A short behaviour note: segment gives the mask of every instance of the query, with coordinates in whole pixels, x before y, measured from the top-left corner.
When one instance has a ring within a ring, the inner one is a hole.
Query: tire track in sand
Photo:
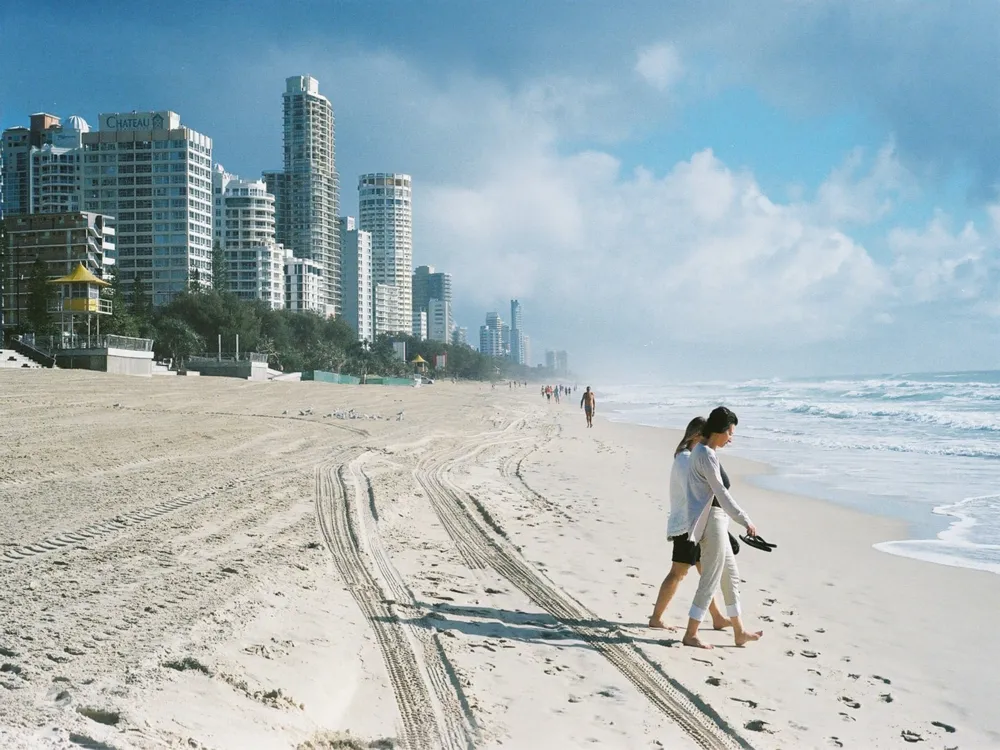
[[[395,596],[405,602],[408,591],[378,543],[374,543],[374,534],[361,519],[359,508],[367,504],[359,499],[360,486],[357,480],[355,458],[345,466],[339,458],[316,467],[316,514],[324,540],[333,557],[333,561],[351,594],[369,623],[383,658],[401,717],[403,745],[411,750],[438,748],[445,750],[468,750],[474,746],[474,728],[463,710],[465,697],[448,688],[450,667],[445,661],[444,652],[432,642],[433,651],[418,645],[413,626],[404,626],[393,610],[394,600],[387,597],[366,557],[379,558],[376,566]]]
[[[169,499],[154,505],[122,513],[110,518],[95,522],[76,530],[59,533],[36,542],[7,549],[0,555],[0,562],[9,564],[25,561],[43,554],[79,546],[89,541],[97,540],[139,524],[155,520],[170,513],[183,509],[215,495],[221,491],[231,490],[239,486],[258,481],[297,469],[298,464],[286,464],[271,469],[244,476],[201,492]]]
[[[512,543],[495,531],[495,524],[476,499],[452,483],[447,476],[448,468],[481,452],[483,445],[470,448],[466,443],[458,450],[446,449],[423,461],[414,472],[447,532],[458,546],[459,540],[478,565],[491,567],[537,605],[574,631],[604,657],[655,706],[705,750],[752,749],[751,745],[702,700],[667,675],[628,640],[628,636],[620,631],[585,624],[589,622],[600,622],[600,618],[560,589],[526,561]]]

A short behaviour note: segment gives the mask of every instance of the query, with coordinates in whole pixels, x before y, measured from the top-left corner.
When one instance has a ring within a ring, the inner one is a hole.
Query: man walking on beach
[[[583,408],[585,412],[587,425],[588,429],[593,427],[592,421],[593,415],[596,410],[596,400],[595,395],[589,386],[587,386],[581,400],[581,408]]]

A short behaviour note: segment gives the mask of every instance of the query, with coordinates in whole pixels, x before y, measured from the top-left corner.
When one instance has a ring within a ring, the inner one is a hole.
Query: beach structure
[[[3,298],[0,304],[4,326],[8,329],[24,330],[28,324],[26,314],[29,297],[29,282],[36,262],[40,260],[44,263],[48,280],[71,274],[79,263],[97,279],[105,280],[115,262],[115,231],[112,227],[110,217],[87,212],[58,213],[10,216],[6,218],[8,249],[5,266],[0,269],[0,286],[3,290]]]
[[[339,212],[339,183],[335,163],[335,122],[333,108],[329,99],[320,93],[318,79],[303,75],[288,77],[283,95],[284,151],[283,171],[264,172],[267,191],[275,197],[276,239],[293,253],[294,257],[313,261],[319,267],[319,312],[325,316],[340,315],[342,310],[340,234],[337,223]]]

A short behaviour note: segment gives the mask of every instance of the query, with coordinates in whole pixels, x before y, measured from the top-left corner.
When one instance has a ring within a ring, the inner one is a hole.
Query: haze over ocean
[[[985,371],[826,378],[754,380],[728,383],[718,381],[664,385],[640,384],[599,389],[603,411],[616,420],[682,429],[689,419],[721,403],[731,407],[740,418],[736,439],[727,452],[771,464],[777,472],[756,479],[762,485],[839,502],[870,512],[902,518],[910,522],[911,538],[878,545],[884,551],[945,564],[1000,572],[1000,371]]]

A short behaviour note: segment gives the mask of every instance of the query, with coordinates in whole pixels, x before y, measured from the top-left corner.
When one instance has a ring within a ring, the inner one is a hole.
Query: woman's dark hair
[[[713,409],[702,428],[702,436],[707,440],[712,434],[727,432],[731,426],[738,424],[738,419],[735,413],[726,407],[720,406]]]
[[[691,441],[701,433],[706,422],[705,417],[697,416],[690,421],[686,428],[684,436],[676,448],[674,456],[676,457],[682,451],[689,449]]]

